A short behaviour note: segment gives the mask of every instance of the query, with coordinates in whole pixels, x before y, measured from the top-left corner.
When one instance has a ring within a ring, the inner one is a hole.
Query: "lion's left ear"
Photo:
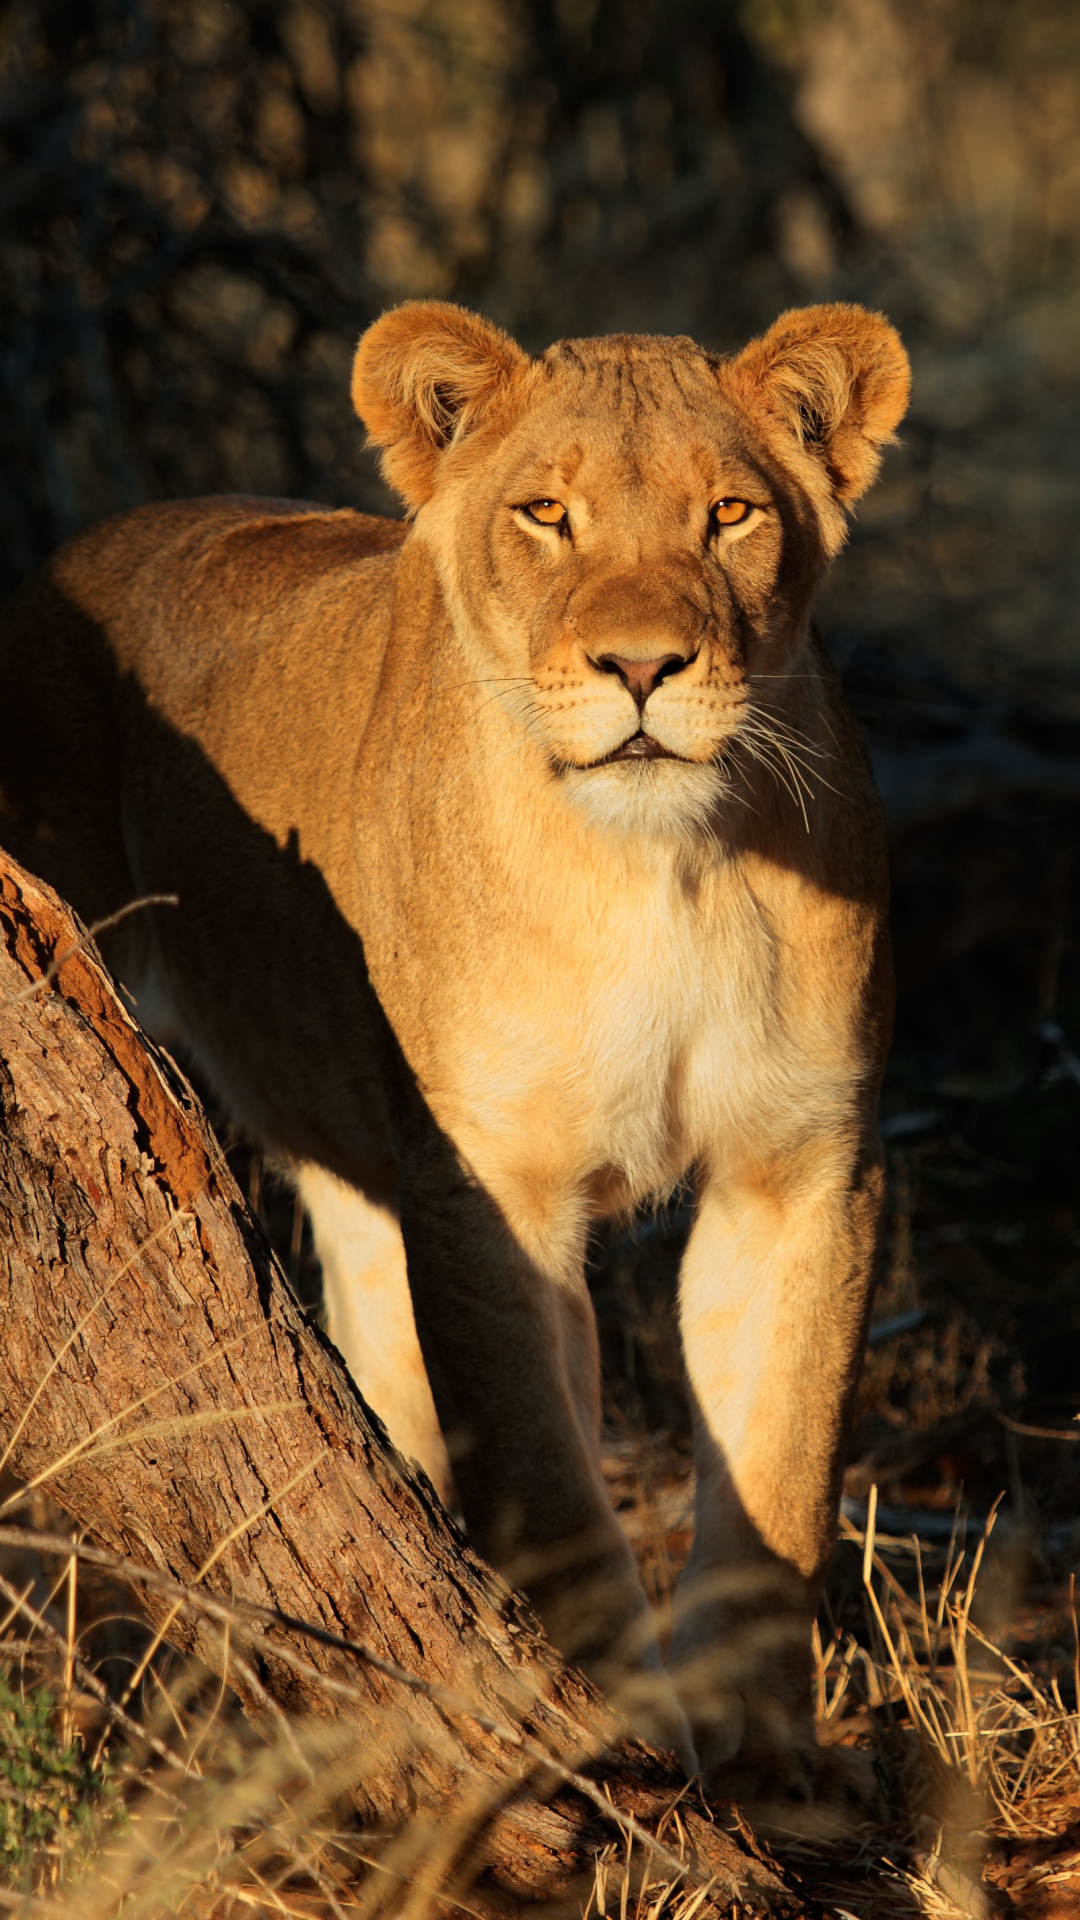
[[[823,466],[834,501],[848,507],[866,491],[878,473],[881,447],[895,439],[894,431],[907,409],[911,381],[909,361],[896,330],[880,315],[850,304],[830,304],[789,311],[723,369],[723,380],[753,412],[763,409]]]
[[[478,426],[508,390],[515,376],[529,366],[528,356],[500,329],[462,308],[442,301],[407,302],[385,314],[363,334],[355,355],[352,378],[352,401],[374,444],[382,449],[382,469],[388,481],[413,509],[431,497],[442,453]]]

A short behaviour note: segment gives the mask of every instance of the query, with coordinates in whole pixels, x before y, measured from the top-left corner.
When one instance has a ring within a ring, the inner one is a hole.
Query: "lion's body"
[[[417,1327],[467,1521],[481,1546],[529,1586],[556,1633],[603,1671],[643,1604],[598,1471],[598,1360],[582,1265],[589,1223],[697,1180],[700,1212],[681,1276],[681,1310],[697,1437],[698,1527],[692,1569],[714,1579],[676,1635],[688,1677],[680,1686],[708,1759],[768,1744],[772,1695],[791,1738],[807,1722],[805,1622],[834,1528],[843,1421],[863,1336],[881,1186],[873,1112],[890,1015],[882,828],[860,747],[806,623],[811,590],[839,523],[816,460],[754,403],[747,355],[742,388],[686,343],[580,343],[543,377],[511,358],[487,415],[435,453],[397,434],[371,357],[357,400],[418,516],[414,527],[287,503],[216,501],[149,508],[106,524],[63,549],[9,626],[1,670],[15,691],[0,778],[3,835],[93,918],[142,893],[176,892],[181,905],[132,916],[114,938],[113,960],[153,1030],[183,1039],[245,1125],[296,1166],[326,1274],[330,1328],[394,1438],[450,1484],[406,1295],[404,1239]],[[767,1607],[797,1623],[764,1676],[715,1670],[715,1641]],[[746,527],[711,548],[694,520],[693,494],[721,487],[756,502]],[[534,534],[530,498],[571,499],[574,536]],[[637,715],[671,758],[614,759]],[[650,1722],[679,1736],[669,1706]],[[714,1590],[726,1566],[741,1592]]]

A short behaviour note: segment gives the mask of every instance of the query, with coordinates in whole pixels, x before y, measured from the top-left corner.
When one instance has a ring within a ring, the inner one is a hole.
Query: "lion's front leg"
[[[625,1714],[635,1732],[677,1752],[689,1769],[696,1764],[686,1722],[660,1660],[653,1623],[628,1544],[616,1520],[600,1470],[600,1355],[581,1257],[568,1258],[565,1234],[529,1231],[531,1223],[515,1222],[465,1170],[451,1142],[430,1122],[403,1152],[401,1217],[417,1327],[470,1538],[511,1583],[525,1591],[554,1643],[570,1661],[583,1667]]]
[[[679,1588],[670,1663],[693,1730],[706,1782],[720,1786],[732,1761],[734,1777],[791,1795],[812,1791],[817,1762],[810,1680],[810,1629],[835,1537],[846,1416],[861,1357],[881,1206],[882,1178],[878,1159],[866,1154],[851,1165],[818,1169],[785,1194],[714,1175],[706,1180],[680,1280],[682,1330],[695,1431],[696,1517],[694,1548]]]

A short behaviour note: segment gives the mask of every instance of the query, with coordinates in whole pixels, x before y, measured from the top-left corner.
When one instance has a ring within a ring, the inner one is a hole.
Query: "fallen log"
[[[193,1091],[171,1059],[146,1041],[78,920],[50,889],[0,853],[0,1407],[0,1455],[21,1481],[46,1488],[109,1559],[121,1559],[157,1633],[229,1679],[247,1713],[348,1724],[348,1799],[365,1826],[391,1835],[407,1817],[455,1833],[441,1870],[476,1877],[521,1903],[569,1889],[616,1827],[655,1824],[684,1784],[673,1762],[621,1737],[613,1716],[582,1676],[561,1664],[526,1607],[469,1548],[422,1475],[398,1457],[332,1348],[304,1313],[238,1190]],[[689,1870],[713,1880],[709,1906],[765,1903],[773,1912],[800,1908],[774,1871],[689,1801],[681,1809],[693,1850]],[[645,1850],[665,1852],[642,1830]]]

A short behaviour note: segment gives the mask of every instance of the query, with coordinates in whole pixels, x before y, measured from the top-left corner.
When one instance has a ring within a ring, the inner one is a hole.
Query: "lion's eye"
[[[745,520],[751,511],[750,504],[743,500],[724,498],[714,504],[712,514],[716,524],[723,526],[734,526]]]
[[[541,498],[527,503],[523,509],[526,515],[538,523],[547,526],[560,526],[566,519],[566,508],[560,503],[552,499]]]

